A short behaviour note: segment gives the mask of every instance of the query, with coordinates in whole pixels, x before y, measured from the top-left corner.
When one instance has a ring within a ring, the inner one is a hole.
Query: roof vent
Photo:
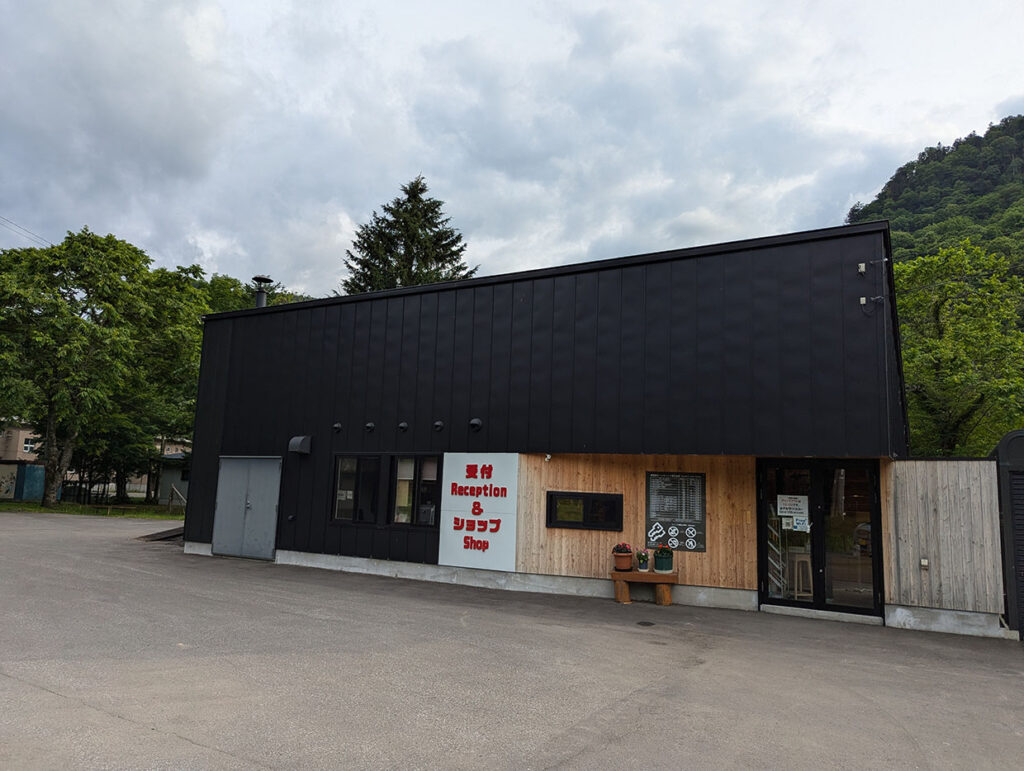
[[[267,285],[272,284],[272,279],[264,275],[256,275],[251,279],[256,286],[255,307],[260,308],[266,307],[267,297]]]

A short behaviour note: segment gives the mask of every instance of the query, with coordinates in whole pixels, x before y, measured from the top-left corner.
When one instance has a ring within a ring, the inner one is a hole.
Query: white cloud
[[[899,166],[928,144],[946,143],[1024,107],[1024,84],[1015,37],[1004,32],[1024,25],[1024,5],[976,2],[968,14],[943,14],[932,3],[862,4],[719,2],[712,5],[665,2],[610,3],[569,0],[488,6],[455,0],[423,4],[395,0],[286,3],[194,0],[157,4],[52,1],[12,6],[0,31],[0,76],[8,86],[0,131],[0,214],[50,238],[86,225],[137,242],[163,265],[192,262],[245,279],[259,271],[313,295],[336,288],[355,227],[422,173],[470,244],[466,259],[485,274],[838,224],[854,200],[867,200]]]

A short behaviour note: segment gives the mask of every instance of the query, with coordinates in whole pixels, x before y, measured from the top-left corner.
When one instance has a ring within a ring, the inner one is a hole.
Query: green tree
[[[202,277],[202,270],[194,265],[171,270],[161,268],[148,272],[143,288],[149,313],[138,328],[131,367],[135,386],[129,391],[122,391],[118,404],[122,421],[108,423],[107,432],[119,427],[124,435],[110,445],[115,451],[113,468],[119,498],[125,498],[127,478],[132,473],[149,473],[153,478],[148,488],[151,495],[156,496],[159,479],[159,454],[154,439],[191,436],[197,392],[202,337],[201,318],[207,309],[206,297],[198,283]]]
[[[0,413],[28,420],[42,437],[42,452],[45,470],[43,505],[52,506],[77,446],[86,445],[93,457],[108,451],[124,474],[137,468],[153,454],[154,435],[189,431],[195,395],[201,329],[198,321],[207,304],[196,283],[203,275],[198,267],[150,271],[150,259],[142,250],[113,236],[99,236],[84,228],[80,233],[69,233],[61,244],[43,249],[17,249],[0,251],[0,395]]]
[[[88,417],[111,409],[114,394],[127,383],[128,363],[133,341],[132,328],[145,313],[144,300],[136,290],[150,262],[142,251],[112,236],[100,237],[86,230],[68,235],[61,244],[43,249],[19,249],[0,251],[0,321],[6,382],[13,384],[10,392],[18,401],[0,411],[15,412],[30,421],[42,437],[45,474],[43,505],[55,506],[58,488]]]
[[[937,254],[895,264],[895,270],[912,452],[920,456],[986,455],[1007,431],[1021,426],[1024,419],[1024,333],[1018,324],[1024,305],[1024,281],[1011,274],[1008,258],[989,254],[965,241],[956,247],[941,249]]]
[[[256,288],[253,283],[245,283],[238,279],[227,275],[214,273],[208,280],[200,280],[199,285],[207,296],[208,312],[215,313],[253,308],[255,304]],[[289,290],[278,282],[267,286],[267,306],[310,300],[315,298]]]
[[[352,294],[473,277],[479,267],[469,268],[462,260],[466,247],[459,232],[450,226],[450,218],[443,216],[443,202],[426,196],[428,189],[422,175],[401,187],[403,195],[382,206],[383,216],[373,211],[370,222],[357,228],[352,250],[347,250],[344,263],[350,274],[342,282],[343,293]]]

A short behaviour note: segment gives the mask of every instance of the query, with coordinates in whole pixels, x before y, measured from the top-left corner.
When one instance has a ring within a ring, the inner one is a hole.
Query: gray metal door
[[[218,479],[212,546],[212,553],[220,555],[264,559],[274,559],[281,466],[280,457],[261,458],[221,457]]]

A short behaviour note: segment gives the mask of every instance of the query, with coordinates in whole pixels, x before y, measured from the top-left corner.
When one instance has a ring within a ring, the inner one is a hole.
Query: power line
[[[35,233],[19,225],[6,217],[0,216],[0,227],[3,227],[27,240],[31,241],[43,247],[52,246],[52,243]]]

